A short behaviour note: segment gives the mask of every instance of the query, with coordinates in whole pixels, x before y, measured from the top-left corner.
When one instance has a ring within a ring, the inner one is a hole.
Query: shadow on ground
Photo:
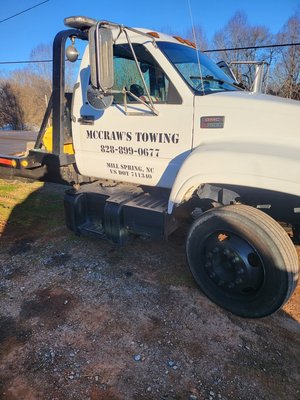
[[[7,195],[15,203],[0,240],[0,400],[68,399],[85,399],[98,400],[120,399],[255,400],[259,399],[294,400],[300,397],[299,386],[300,333],[299,322],[299,291],[285,309],[268,318],[257,320],[241,319],[215,306],[199,291],[186,266],[184,247],[185,231],[177,231],[166,244],[135,236],[125,247],[117,247],[109,243],[75,236],[65,228],[63,210],[63,186],[49,184],[37,187],[22,201],[17,200],[25,196],[17,185]]]

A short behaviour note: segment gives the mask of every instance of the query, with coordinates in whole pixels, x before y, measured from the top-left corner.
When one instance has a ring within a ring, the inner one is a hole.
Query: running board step
[[[87,236],[91,236],[96,237],[103,240],[107,239],[107,235],[106,234],[102,224],[100,223],[93,223],[95,222],[88,223],[87,221],[87,223],[80,225],[79,228],[81,234]]]
[[[120,185],[113,187],[105,187],[95,184],[88,184],[77,190],[69,190],[64,197],[67,226],[76,233],[80,235],[92,235],[98,238],[107,239],[115,243],[124,244],[129,233],[145,235],[160,239],[167,238],[179,225],[178,221],[172,216],[167,213],[167,201],[165,196],[159,196],[146,193],[140,188],[136,186]]]

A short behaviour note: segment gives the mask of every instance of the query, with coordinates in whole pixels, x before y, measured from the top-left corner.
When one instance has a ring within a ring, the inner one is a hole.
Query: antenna
[[[187,0],[188,2],[190,16],[192,28],[193,36],[196,47],[197,60],[198,64],[200,81],[201,81],[201,88],[204,95],[204,88],[203,79],[200,61],[200,49],[196,35],[194,22],[193,19],[192,9],[190,0]]]

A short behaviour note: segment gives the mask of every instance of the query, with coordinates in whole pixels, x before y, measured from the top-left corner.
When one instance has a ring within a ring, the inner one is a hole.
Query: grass
[[[53,186],[39,182],[26,183],[19,181],[9,181],[0,179],[0,235],[4,236],[19,235],[28,232],[34,235],[39,230],[44,230],[46,231],[55,227],[64,225],[63,204],[63,192],[52,190]]]
[[[0,191],[0,196],[5,196],[14,191],[15,189],[14,185],[5,183],[5,181],[3,181],[1,182]]]

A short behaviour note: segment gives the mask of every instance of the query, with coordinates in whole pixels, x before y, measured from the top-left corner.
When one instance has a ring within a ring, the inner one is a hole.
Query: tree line
[[[223,28],[216,32],[211,41],[208,41],[205,33],[201,26],[197,25],[183,35],[188,39],[196,42],[202,51],[208,51],[209,56],[216,61],[224,60],[228,63],[233,62],[232,70],[241,82],[246,75],[249,82],[253,81],[255,70],[251,64],[239,64],[243,61],[264,61],[270,66],[265,72],[268,83],[266,89],[267,93],[287,98],[300,100],[300,46],[296,45],[262,48],[260,47],[270,45],[300,43],[300,17],[298,13],[290,17],[277,34],[272,34],[266,26],[256,25],[251,25],[243,12],[237,12],[227,23]],[[27,67],[14,70],[6,74],[0,72],[0,128],[7,126],[13,129],[29,129],[38,130],[42,120],[52,89],[52,64],[43,62],[30,63]],[[50,59],[52,54],[52,45],[41,44],[32,51],[30,57],[31,61]],[[67,61],[67,85],[71,91],[76,67]],[[248,48],[243,50],[227,50],[241,47]],[[223,51],[209,53],[209,51],[223,49]],[[170,31],[173,35],[178,34]]]
[[[275,47],[279,44],[291,44],[300,42],[300,15],[296,14],[290,17],[277,34],[271,34],[269,29],[264,26],[249,24],[246,15],[238,11],[228,22],[225,26],[214,35],[212,46],[213,49],[230,49],[243,47],[248,49],[242,50],[226,50],[211,54],[215,60],[220,59],[228,62],[255,61],[266,62],[270,67],[265,72],[268,83],[266,92],[275,95],[292,99],[300,100],[300,46],[293,45],[281,47]],[[243,75],[248,76],[251,83],[254,78],[255,70],[252,65],[237,64],[233,64],[233,70],[238,77],[242,80]],[[209,43],[204,42],[204,50],[209,47]],[[260,48],[269,45],[274,45],[274,47]]]

